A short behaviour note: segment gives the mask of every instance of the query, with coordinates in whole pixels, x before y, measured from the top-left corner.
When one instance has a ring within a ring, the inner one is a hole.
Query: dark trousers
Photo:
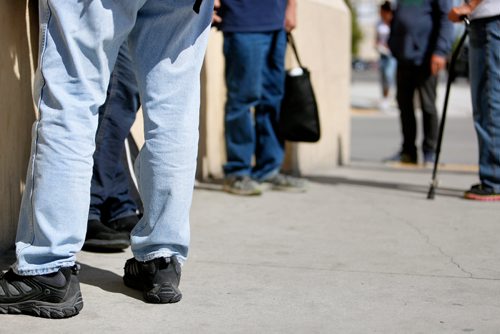
[[[96,149],[93,157],[94,159],[93,174],[91,184],[91,200],[88,219],[98,219],[102,221],[109,221],[136,214],[138,205],[130,193],[128,175],[122,162],[122,155],[124,151],[124,143],[135,120],[137,111],[140,105],[139,93],[128,50],[126,43],[121,48],[109,83],[106,102],[99,109],[99,124],[96,136]]]
[[[423,138],[422,149],[424,154],[435,152],[438,132],[438,119],[436,105],[436,95],[437,77],[430,74],[429,65],[416,66],[411,64],[398,63],[397,76],[397,100],[400,111],[401,126],[403,138],[402,151],[416,158],[417,154],[417,149],[415,144],[417,131],[414,103],[414,97],[415,91],[418,91],[423,117]]]

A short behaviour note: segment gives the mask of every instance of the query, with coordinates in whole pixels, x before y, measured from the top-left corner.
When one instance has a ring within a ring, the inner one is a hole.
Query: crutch
[[[435,195],[435,191],[438,185],[437,177],[437,173],[441,148],[442,141],[444,130],[447,110],[448,104],[449,95],[452,82],[455,78],[455,64],[463,44],[467,36],[468,31],[468,27],[470,23],[469,19],[466,17],[462,18],[466,26],[464,32],[459,41],[452,55],[448,70],[448,77],[441,121],[440,122],[437,144],[436,151],[436,156],[433,168],[432,177],[429,190],[428,189],[427,199],[434,199]]]

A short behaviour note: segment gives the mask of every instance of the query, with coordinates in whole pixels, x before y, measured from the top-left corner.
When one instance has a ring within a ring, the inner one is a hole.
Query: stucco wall
[[[28,36],[36,36],[36,6],[29,7],[27,1],[9,0],[0,2],[0,64],[0,202],[0,254],[13,245],[17,223],[18,213],[25,176],[30,147],[31,129],[35,116],[31,94],[31,86],[33,71],[33,60]],[[30,16],[33,21],[33,25],[29,26]],[[35,31],[28,33],[33,27]]]

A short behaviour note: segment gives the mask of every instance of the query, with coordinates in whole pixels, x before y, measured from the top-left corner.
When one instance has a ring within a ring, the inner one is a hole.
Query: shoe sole
[[[142,286],[136,284],[135,280],[129,279],[128,277],[124,276],[123,280],[125,285],[131,288],[138,290],[143,291],[143,297],[146,302],[151,303],[158,304],[175,303],[179,302],[182,298],[182,294],[179,289],[173,286],[169,283],[165,283],[155,287],[148,291],[144,291]]]
[[[79,292],[69,300],[63,303],[52,303],[30,300],[14,304],[0,304],[0,314],[25,314],[44,318],[59,319],[72,317],[78,314],[83,309],[83,300],[80,292]]]
[[[465,199],[481,201],[500,201],[500,195],[477,195],[469,193],[465,193],[464,196]]]

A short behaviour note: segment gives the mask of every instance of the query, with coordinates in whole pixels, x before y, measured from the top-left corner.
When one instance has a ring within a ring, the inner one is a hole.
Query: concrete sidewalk
[[[397,168],[373,162],[354,162],[350,167],[321,172],[311,176],[310,190],[305,194],[290,194],[270,191],[258,198],[242,198],[223,193],[215,185],[201,185],[195,192],[192,214],[192,248],[190,260],[184,268],[181,287],[185,297],[180,303],[172,305],[150,305],[143,302],[139,293],[123,286],[121,278],[124,261],[131,256],[130,252],[111,254],[80,253],[78,258],[82,268],[80,276],[85,307],[79,316],[65,320],[52,321],[24,316],[0,316],[0,333],[32,332],[37,333],[314,333],[498,333],[500,329],[500,243],[499,204],[470,202],[460,198],[461,192],[477,179],[475,173],[460,171],[441,172],[441,187],[434,202],[425,198],[430,170],[422,168]]]
[[[435,201],[427,200],[426,194],[431,174],[431,169],[382,164],[380,160],[398,146],[399,138],[397,116],[378,113],[353,116],[352,165],[309,175],[311,189],[303,195],[267,191],[262,197],[244,198],[223,193],[218,185],[200,184],[195,191],[192,212],[192,241],[190,259],[184,268],[181,286],[184,296],[180,303],[172,305],[152,305],[144,303],[140,293],[126,288],[121,279],[124,262],[132,253],[104,254],[81,252],[78,257],[82,270],[80,276],[85,307],[79,316],[65,320],[48,320],[23,316],[0,316],[0,333],[162,333],[471,333],[500,333],[500,203],[479,203],[461,199],[462,192],[477,180],[474,162],[477,158],[477,149],[470,118],[458,116],[452,119],[447,129],[442,160],[445,164],[439,175],[440,184]],[[0,259],[4,270],[11,259],[4,257]]]

